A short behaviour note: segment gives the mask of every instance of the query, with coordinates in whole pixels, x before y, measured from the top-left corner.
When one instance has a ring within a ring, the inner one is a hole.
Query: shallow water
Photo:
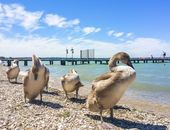
[[[142,99],[150,101],[157,102],[165,104],[170,104],[170,63],[157,63],[159,64],[153,63],[141,63],[139,64],[134,64],[135,69],[137,73],[137,76],[135,82],[131,85],[126,93],[126,95],[133,97]],[[59,65],[59,62],[54,62],[54,65],[47,65],[49,64],[48,62],[44,62],[46,65],[50,70],[51,75],[55,77],[60,77],[67,73],[70,69],[74,68],[79,74],[82,81],[86,86],[90,87],[91,81],[95,79],[95,77],[99,76],[99,75],[109,71],[107,65],[94,64],[76,65],[75,66],[69,65],[63,66]],[[27,69],[31,66],[31,62],[29,62],[29,66],[25,67],[24,67],[22,62],[20,62],[20,66],[22,70],[26,70]]]

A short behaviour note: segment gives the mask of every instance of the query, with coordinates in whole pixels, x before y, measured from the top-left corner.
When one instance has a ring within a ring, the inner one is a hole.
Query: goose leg
[[[48,92],[48,87],[49,77],[47,77],[46,89]]]
[[[24,100],[26,104],[26,94],[24,92]]]
[[[46,86],[46,90],[48,93],[48,83]]]
[[[15,83],[17,83],[17,78],[15,78]]]
[[[8,80],[11,84],[10,78],[8,78]]]
[[[64,91],[66,96],[66,100],[64,101],[67,101],[69,99],[66,91]]]
[[[42,103],[42,90],[40,93],[40,100]]]
[[[113,108],[110,108],[110,118],[113,118]]]
[[[78,98],[78,93],[79,89],[76,89],[76,98]]]
[[[100,117],[101,123],[103,123],[103,119],[102,112],[102,108],[100,111]]]

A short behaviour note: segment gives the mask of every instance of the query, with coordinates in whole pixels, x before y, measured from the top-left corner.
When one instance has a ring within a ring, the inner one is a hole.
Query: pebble
[[[39,105],[39,97],[36,99],[38,103],[24,103],[23,94],[22,84],[12,84],[7,81],[5,72],[5,68],[0,67],[0,99],[0,130],[5,130],[9,129],[18,130],[24,130],[22,129],[31,130],[38,129],[47,130],[85,130],[90,129],[90,130],[113,129],[130,129],[135,130],[140,129],[170,129],[170,117],[159,116],[155,113],[151,112],[139,111],[136,108],[125,107],[131,110],[115,109],[114,112],[114,119],[112,120],[109,119],[109,112],[105,112],[103,115],[104,119],[104,123],[101,125],[99,113],[90,112],[86,109],[80,109],[82,106],[82,104],[70,101],[65,102],[65,94],[59,90],[50,88],[48,93],[43,93],[43,103]],[[55,83],[55,79],[52,79],[49,86],[53,85],[57,87],[59,83]],[[23,82],[21,77],[19,77],[19,82]],[[50,92],[57,92],[57,94],[50,94]],[[74,94],[71,94],[70,97],[74,97]],[[80,96],[81,100],[82,99],[86,98]]]

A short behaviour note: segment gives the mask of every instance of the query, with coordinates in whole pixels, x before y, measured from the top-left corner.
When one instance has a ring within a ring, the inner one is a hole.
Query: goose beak
[[[132,65],[131,61],[128,61],[127,65],[133,68],[134,69],[133,65]]]

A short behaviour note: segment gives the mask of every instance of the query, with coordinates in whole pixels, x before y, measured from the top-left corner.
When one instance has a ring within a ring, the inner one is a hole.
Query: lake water
[[[126,95],[130,96],[131,97],[142,99],[154,102],[158,102],[164,104],[170,104],[170,63],[157,63],[159,64],[153,63],[141,63],[139,64],[133,64],[137,73],[137,76],[135,82],[131,85],[126,93]],[[58,62],[54,62],[54,65],[49,65],[48,66],[49,62],[43,62],[50,70],[51,76],[58,78],[62,76],[67,73],[70,69],[74,68],[79,74],[82,81],[87,87],[90,87],[91,81],[95,79],[95,77],[96,77],[104,73],[109,71],[107,65],[93,64],[77,65],[73,66],[71,65],[61,66]],[[31,66],[31,62],[28,63],[30,64],[26,67],[23,66],[23,62],[20,62],[20,64],[21,70],[25,70],[29,68]]]

